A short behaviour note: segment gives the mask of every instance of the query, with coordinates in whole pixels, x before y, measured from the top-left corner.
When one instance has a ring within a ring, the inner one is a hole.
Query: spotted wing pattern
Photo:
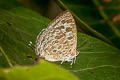
[[[74,19],[72,15],[69,11],[65,11],[63,12],[59,15],[49,24],[47,28],[42,30],[37,37],[35,48],[35,51],[37,55],[40,55],[38,56],[46,59],[44,60],[53,61],[51,62],[58,61],[73,61],[73,60],[78,54],[77,50],[76,52],[77,42],[77,32],[76,25]]]

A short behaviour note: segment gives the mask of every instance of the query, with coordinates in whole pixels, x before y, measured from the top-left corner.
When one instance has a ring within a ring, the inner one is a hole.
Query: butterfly
[[[43,58],[48,61],[54,62],[59,61],[61,61],[61,63],[66,62],[64,61],[72,62],[73,64],[73,60],[75,60],[77,55],[79,54],[79,53],[76,48],[77,48],[77,30],[75,22],[73,17],[71,13],[69,13],[71,12],[67,10],[61,13],[49,24],[47,28],[43,29],[38,35],[36,40],[35,51],[36,55],[37,55],[42,58]]]

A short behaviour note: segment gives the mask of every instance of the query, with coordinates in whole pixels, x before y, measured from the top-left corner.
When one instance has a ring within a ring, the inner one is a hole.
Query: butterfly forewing
[[[49,61],[72,61],[77,55],[76,47],[77,45],[77,33],[76,26],[73,16],[72,18],[72,14],[68,11],[65,11],[58,16],[49,24],[47,28],[41,31],[38,36],[36,42],[36,46],[35,50],[37,55],[39,55],[39,56],[44,58]]]

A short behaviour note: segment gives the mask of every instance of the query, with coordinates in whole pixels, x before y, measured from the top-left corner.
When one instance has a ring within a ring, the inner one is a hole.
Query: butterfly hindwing
[[[62,13],[51,22],[46,29],[42,30],[39,34],[36,41],[36,48],[35,50],[37,55],[40,55],[40,57],[44,57],[46,60],[51,61],[71,61],[75,56],[76,58],[77,53],[76,49],[77,43],[77,31],[75,22],[73,16],[72,18],[72,14],[68,11],[65,11]]]

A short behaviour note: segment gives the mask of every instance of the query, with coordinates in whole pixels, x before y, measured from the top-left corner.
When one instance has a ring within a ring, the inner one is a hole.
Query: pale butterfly
[[[77,46],[77,32],[76,25],[74,19],[72,15],[69,11],[65,11],[63,12],[54,19],[48,26],[48,27],[42,30],[37,37],[35,48],[36,55],[37,54],[39,57],[46,58],[44,59],[52,62],[59,61],[61,61],[62,64],[64,61],[72,62],[71,65],[73,62],[73,60],[75,60],[77,55],[80,53],[76,50]]]

